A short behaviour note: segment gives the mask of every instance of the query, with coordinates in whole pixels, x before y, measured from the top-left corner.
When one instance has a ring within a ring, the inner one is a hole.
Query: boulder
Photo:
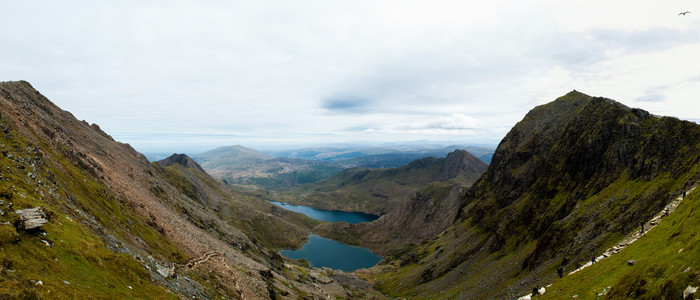
[[[692,299],[692,298],[695,294],[696,293],[698,288],[689,285],[684,291],[683,294],[683,299]]]
[[[48,222],[47,216],[41,208],[35,206],[35,208],[16,210],[15,212],[20,218],[20,228],[23,228],[25,230],[29,230],[37,228],[43,225]]]

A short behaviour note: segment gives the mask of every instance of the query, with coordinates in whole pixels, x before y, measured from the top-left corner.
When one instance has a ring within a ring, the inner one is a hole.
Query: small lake
[[[305,206],[297,206],[273,201],[269,201],[272,203],[288,210],[301,213],[309,217],[319,220],[334,222],[342,221],[350,223],[355,223],[370,222],[376,220],[378,216],[361,212],[349,212],[333,210],[325,210],[317,209]]]
[[[381,257],[366,248],[347,245],[334,240],[325,238],[312,234],[308,242],[304,244],[302,248],[297,250],[282,250],[281,254],[289,258],[298,259],[304,258],[314,267],[326,267],[341,270],[347,272],[353,271],[362,268],[372,267],[380,261]]]

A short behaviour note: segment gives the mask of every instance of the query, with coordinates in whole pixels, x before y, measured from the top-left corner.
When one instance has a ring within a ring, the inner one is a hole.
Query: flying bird
[[[684,11],[686,12],[682,12],[678,14],[678,16],[682,15],[686,16],[685,15],[692,12],[688,11]]]

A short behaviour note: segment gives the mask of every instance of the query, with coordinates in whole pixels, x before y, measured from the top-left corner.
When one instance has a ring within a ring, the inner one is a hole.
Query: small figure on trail
[[[683,198],[687,197],[686,196],[686,191],[684,191],[683,194]]]
[[[560,266],[557,270],[557,272],[560,279],[561,277],[562,279],[563,275],[564,270],[562,266]]]
[[[666,205],[664,211],[665,209],[665,215],[668,216],[669,214],[669,209],[668,205]]]
[[[539,295],[539,289],[536,287],[534,287],[532,291],[532,296]]]
[[[641,223],[640,221],[641,229],[640,233],[643,234],[644,234],[644,222],[642,221]]]
[[[592,264],[596,263],[596,257],[594,256],[591,257],[591,262]]]

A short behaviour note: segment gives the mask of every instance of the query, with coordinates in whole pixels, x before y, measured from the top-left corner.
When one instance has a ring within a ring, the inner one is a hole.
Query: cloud
[[[463,114],[456,113],[449,116],[439,117],[432,120],[416,123],[407,123],[387,126],[382,128],[367,128],[362,132],[371,133],[375,133],[379,132],[393,134],[418,135],[473,135],[484,130],[484,126],[481,122],[474,118]]]
[[[437,119],[426,124],[426,128],[438,129],[455,130],[460,130],[473,129],[482,127],[482,123],[472,117],[461,114],[453,114],[448,117],[441,117]]]
[[[550,101],[573,89],[626,102],[633,100],[654,113],[697,118],[698,104],[691,100],[700,93],[697,54],[700,50],[699,19],[677,17],[677,10],[660,1],[641,0],[631,4],[597,0],[570,2],[542,0],[508,1],[367,1],[198,1],[96,1],[87,6],[73,0],[65,2],[40,0],[9,3],[3,6],[0,58],[1,80],[26,79],[59,106],[88,121],[100,124],[104,131],[124,133],[124,142],[150,140],[138,138],[138,134],[150,132],[235,135],[227,140],[245,144],[245,140],[278,142],[320,140],[334,135],[339,139],[362,140],[365,132],[374,131],[376,140],[406,138],[434,134],[499,138],[492,128],[510,128],[533,106]],[[175,149],[177,141],[213,141],[210,137],[198,136],[187,139],[181,137],[163,139],[162,144]]]
[[[366,112],[370,109],[371,101],[363,98],[351,96],[343,96],[339,97],[334,97],[322,100],[322,108],[330,111],[334,113],[362,113]]]
[[[644,95],[636,98],[635,101],[638,102],[663,102],[667,96],[663,95],[664,91],[668,89],[668,86],[660,86],[662,87],[658,87],[646,90]]]

